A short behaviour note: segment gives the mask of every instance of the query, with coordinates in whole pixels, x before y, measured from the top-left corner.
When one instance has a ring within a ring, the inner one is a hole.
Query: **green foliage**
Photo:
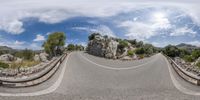
[[[200,67],[200,63],[199,61],[196,65],[199,69]]]
[[[118,48],[121,50],[126,47],[128,47],[128,42],[125,40],[119,40]]]
[[[26,49],[25,50],[19,51],[14,54],[14,56],[21,58],[23,58],[25,60],[33,60],[34,54],[35,54],[34,51]]]
[[[137,49],[138,48],[143,46],[143,42],[141,41],[139,41],[136,45]]]
[[[131,43],[132,46],[136,46],[137,44],[137,43],[136,39],[132,40],[126,40],[130,43]]]
[[[185,55],[191,55],[191,54],[188,50],[184,49],[180,49],[180,55],[178,55],[182,58],[184,58]]]
[[[154,46],[150,44],[145,44],[145,46],[144,44],[142,48],[144,49],[144,53],[147,55],[151,55],[156,52],[156,50]]]
[[[141,55],[145,53],[144,48],[140,47],[142,48],[137,48],[135,52],[136,54]]]
[[[128,56],[133,56],[135,52],[134,50],[128,50]]]
[[[165,47],[163,51],[167,56],[174,57],[180,56],[180,50],[175,46],[169,45]]]
[[[25,60],[19,63],[14,62],[10,64],[10,68],[14,68],[25,67],[31,67],[36,65],[40,63],[39,61],[35,61],[31,60],[33,61],[27,60]]]
[[[55,56],[59,54],[61,54],[61,49],[65,44],[65,40],[66,38],[65,33],[61,32],[55,32],[49,35],[47,40],[44,42],[43,46],[46,52],[51,56]]]
[[[82,45],[78,45],[70,44],[67,46],[67,50],[70,51],[79,50],[80,51],[84,50],[84,47]]]
[[[0,68],[8,68],[10,66],[8,64],[1,62],[0,63]]]
[[[96,35],[101,35],[98,33],[93,33],[89,36],[88,37],[89,41],[94,39]]]
[[[194,50],[193,50],[191,55],[193,55],[191,56],[195,59],[198,59],[200,56],[200,50],[198,49]]]
[[[190,55],[186,55],[182,58],[187,62],[193,62],[195,59]]]

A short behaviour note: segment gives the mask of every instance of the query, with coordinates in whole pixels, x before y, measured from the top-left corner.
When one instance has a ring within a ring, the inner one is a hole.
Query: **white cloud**
[[[86,31],[92,33],[99,33],[103,35],[107,35],[112,37],[116,37],[116,36],[112,30],[107,26],[103,25],[98,25],[100,26],[95,27],[97,26],[91,27],[73,27],[73,29],[78,30]]]
[[[22,45],[26,43],[23,41],[19,41],[17,40],[13,43],[16,45]]]
[[[44,41],[45,39],[45,37],[43,35],[39,34],[37,34],[35,39],[33,41],[37,42],[40,41]]]
[[[132,38],[142,40],[150,38],[150,37],[155,35],[155,33],[153,27],[151,25],[141,22],[125,21],[126,22],[121,22],[123,23],[119,24],[119,27],[123,27],[126,28],[127,32],[126,34],[125,32],[125,36],[129,37],[131,40]]]
[[[17,20],[7,21],[9,20],[2,20],[0,26],[0,30],[2,30],[12,34],[19,34],[25,31],[23,27],[23,23],[21,21]]]
[[[0,17],[1,15],[0,24],[0,29],[13,34],[19,34],[25,31],[23,27],[23,23],[21,20],[25,18],[29,18],[31,17],[36,18],[41,22],[52,24],[61,22],[66,19],[78,16],[95,17],[107,17],[115,15],[120,13],[127,12],[147,7],[162,7],[169,6],[170,8],[173,7],[180,9],[189,15],[191,15],[194,21],[198,23],[200,23],[200,11],[199,13],[200,8],[199,4],[200,2],[196,0],[189,0],[191,1],[183,0],[164,0],[160,1],[156,0],[152,1],[142,0],[135,0],[129,1],[131,0],[111,1],[103,0],[94,2],[91,0],[72,0],[74,1],[66,0],[18,0],[10,1],[12,0],[8,0],[6,1],[1,1],[0,8]],[[162,25],[161,29],[162,28],[167,27],[161,24],[165,24],[169,22],[165,18],[164,20],[163,18],[162,23],[157,23],[156,27]],[[9,19],[7,20],[4,19]]]
[[[188,34],[194,35],[198,33],[197,32],[192,30],[193,29],[191,29],[187,27],[183,27],[175,29],[172,33],[169,34],[172,36],[180,36]]]

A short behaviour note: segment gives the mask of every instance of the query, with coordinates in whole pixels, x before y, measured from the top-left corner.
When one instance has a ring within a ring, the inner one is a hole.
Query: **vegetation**
[[[124,40],[119,40],[119,43],[118,48],[121,50],[126,47],[128,47],[128,41]]]
[[[31,60],[33,61],[28,60],[24,60],[24,61],[16,63],[17,62],[10,63],[9,66],[10,68],[14,68],[25,67],[29,67],[34,66],[40,63],[39,61],[35,61]]]
[[[94,39],[96,35],[101,35],[98,33],[94,33],[92,34],[88,37],[89,41]]]
[[[62,54],[62,50],[61,49],[65,44],[65,40],[66,38],[65,33],[61,32],[55,32],[49,35],[47,40],[45,41],[43,45],[44,49],[51,57],[55,56],[60,55]]]
[[[135,52],[134,50],[128,50],[128,56],[133,56]]]
[[[76,51],[74,50],[80,51],[84,50],[84,46],[80,45],[69,44],[67,47],[67,50],[70,51]]]
[[[169,45],[165,47],[163,51],[167,56],[171,57],[175,57],[180,56],[180,50],[175,46]]]
[[[1,62],[0,63],[0,68],[8,68],[10,66],[8,64]]]
[[[35,52],[31,50],[25,49],[26,50],[19,51],[14,54],[14,56],[21,58],[23,58],[25,60],[33,60],[33,58],[35,54]]]
[[[196,65],[199,69],[200,67],[200,63],[199,61]]]

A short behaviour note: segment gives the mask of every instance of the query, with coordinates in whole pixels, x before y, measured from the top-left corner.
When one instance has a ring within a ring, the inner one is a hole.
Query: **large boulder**
[[[16,60],[15,59],[15,57],[13,55],[9,54],[4,54],[0,56],[0,61],[9,62]]]
[[[116,58],[116,54],[117,50],[118,42],[109,37],[104,37],[99,34],[98,34],[94,36],[94,39],[90,40],[88,44],[87,51],[88,53],[96,56],[99,56],[107,58],[114,59]]]
[[[44,62],[48,61],[48,57],[49,55],[47,53],[43,52],[44,53],[36,54],[34,57],[34,61],[39,61]]]
[[[40,58],[41,61],[44,62],[48,61],[48,57],[49,55],[48,54],[44,52],[45,53],[41,53],[39,54]]]
[[[40,57],[37,53],[34,57],[34,61],[40,61]]]

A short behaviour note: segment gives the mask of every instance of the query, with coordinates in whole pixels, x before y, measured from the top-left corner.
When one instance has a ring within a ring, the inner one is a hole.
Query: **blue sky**
[[[104,0],[100,1],[93,2],[89,0],[85,0],[85,2],[80,2],[80,0],[69,1],[63,0],[45,0],[41,1],[33,0],[18,0],[14,1],[8,0],[1,3],[0,6],[1,10],[0,11],[0,45],[9,46],[18,49],[30,48],[31,49],[42,49],[41,46],[44,41],[50,33],[58,31],[66,33],[67,38],[66,45],[70,43],[86,45],[87,43],[88,35],[94,32],[98,32],[104,35],[120,38],[129,39],[134,39],[141,40],[147,43],[151,43],[156,46],[163,47],[169,44],[173,44],[186,43],[195,45],[200,46],[200,13],[197,11],[200,10],[197,1],[190,2],[189,4],[187,0],[175,0],[163,1],[161,2],[157,0],[150,1],[144,0],[133,0],[131,1],[127,0],[111,2],[105,1]]]

